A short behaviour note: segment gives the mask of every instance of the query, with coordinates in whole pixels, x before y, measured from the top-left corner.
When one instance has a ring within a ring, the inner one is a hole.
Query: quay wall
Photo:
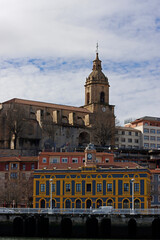
[[[120,238],[118,239],[127,238],[148,239],[155,238],[160,239],[160,215],[154,215],[151,216],[147,215],[84,215],[77,215],[43,214],[44,215],[36,214],[29,215],[27,214],[2,214],[0,217],[0,236],[15,236],[38,237],[53,237],[60,238],[58,237],[69,238],[109,238]]]

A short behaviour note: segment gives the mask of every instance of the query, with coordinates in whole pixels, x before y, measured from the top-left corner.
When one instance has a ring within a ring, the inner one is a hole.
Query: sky
[[[110,86],[110,104],[115,106],[115,114],[121,125],[123,125],[125,119],[134,119],[146,116],[160,117],[159,105],[160,103],[160,0],[154,0],[58,0],[0,0],[0,103],[13,98],[17,98],[75,106],[80,106],[84,105],[84,86],[86,79],[92,71],[93,60],[95,59],[97,41],[99,46],[98,50],[100,59],[102,63],[103,72],[108,78]]]

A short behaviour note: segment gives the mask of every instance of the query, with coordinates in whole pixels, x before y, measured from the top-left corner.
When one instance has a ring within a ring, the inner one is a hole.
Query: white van
[[[93,213],[98,214],[108,214],[112,212],[113,208],[112,206],[101,206],[98,208],[93,210]]]

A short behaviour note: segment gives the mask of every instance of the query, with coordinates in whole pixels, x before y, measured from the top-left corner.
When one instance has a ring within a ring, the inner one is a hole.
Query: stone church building
[[[80,107],[69,106],[42,102],[19,99],[15,98],[7,101],[0,104],[0,149],[34,150],[39,151],[43,150],[62,151],[73,151],[80,147],[84,147],[91,142],[99,146],[114,145],[114,133],[115,123],[114,106],[109,104],[109,83],[107,78],[102,71],[101,63],[97,51],[96,58],[93,62],[93,68],[85,83],[85,105]]]

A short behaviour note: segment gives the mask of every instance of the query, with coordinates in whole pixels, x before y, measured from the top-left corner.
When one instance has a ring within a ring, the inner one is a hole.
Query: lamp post
[[[134,213],[134,180],[136,179],[132,178],[131,180],[132,186],[132,213]]]
[[[48,180],[50,181],[50,208],[52,211],[52,185],[53,179]]]

